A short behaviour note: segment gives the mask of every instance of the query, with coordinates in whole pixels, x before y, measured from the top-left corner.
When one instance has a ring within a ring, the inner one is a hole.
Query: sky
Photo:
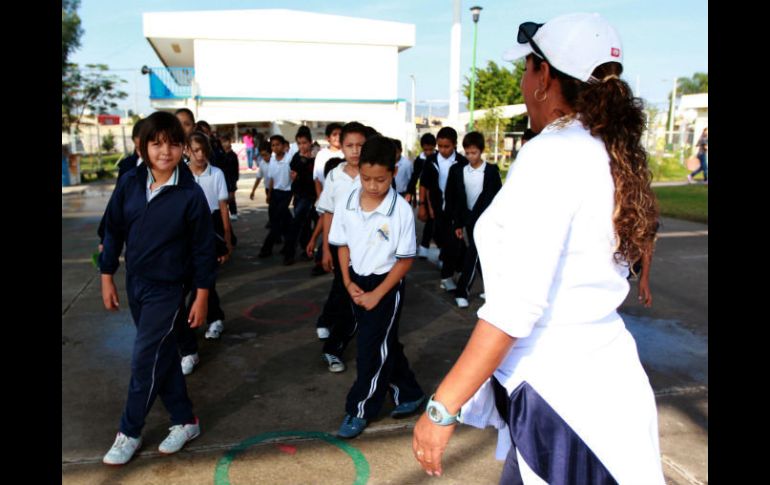
[[[130,96],[119,103],[121,108],[146,114],[150,113],[148,77],[140,74],[141,66],[155,67],[163,65],[143,35],[142,12],[279,8],[408,23],[416,25],[416,46],[399,53],[398,96],[411,101],[411,74],[416,78],[417,115],[427,114],[429,100],[434,114],[445,114],[449,93],[449,55],[453,0],[217,0],[127,0],[120,2],[100,0],[82,0],[78,12],[84,32],[81,38],[81,47],[70,56],[70,61],[80,64],[103,63],[126,81],[122,88]],[[624,80],[649,104],[666,108],[674,77],[690,77],[697,72],[708,72],[708,5],[706,0],[462,0],[461,76],[469,75],[472,61],[473,25],[470,7],[477,5],[483,7],[478,24],[477,67],[485,67],[490,60],[502,65],[511,65],[502,60],[502,53],[514,43],[518,25],[525,21],[544,22],[558,15],[575,12],[598,12],[617,29],[622,39],[624,52]],[[460,111],[467,111],[465,98],[461,96]]]

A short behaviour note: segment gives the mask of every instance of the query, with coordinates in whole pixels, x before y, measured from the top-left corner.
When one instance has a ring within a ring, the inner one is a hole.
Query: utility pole
[[[677,87],[677,79],[678,78],[674,77],[673,84],[673,89],[671,94],[671,98],[669,114],[669,120],[667,138],[667,144],[671,144],[672,142],[674,119],[675,100]]]
[[[470,93],[470,103],[469,107],[470,115],[468,130],[472,131],[474,128],[475,92],[476,66],[476,56],[477,34],[477,27],[480,14],[482,7],[478,6],[471,7],[471,9],[474,26],[473,43],[472,66]]]

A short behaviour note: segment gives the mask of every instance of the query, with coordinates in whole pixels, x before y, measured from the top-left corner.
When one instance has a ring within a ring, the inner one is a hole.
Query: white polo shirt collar
[[[150,168],[148,167],[148,173],[146,189],[147,191],[147,200],[148,202],[157,195],[158,195],[163,188],[169,186],[174,186],[178,184],[179,171],[179,167],[177,166],[169,179],[162,185],[153,190],[151,186],[155,181]]]
[[[358,190],[353,190],[349,196],[346,205],[347,210],[356,211],[360,212],[363,215],[370,215],[377,212],[387,217],[391,216],[395,208],[397,195],[396,191],[391,187],[389,187],[389,192],[375,210],[371,212],[365,212],[361,207],[360,200],[363,190],[364,189],[359,187]]]

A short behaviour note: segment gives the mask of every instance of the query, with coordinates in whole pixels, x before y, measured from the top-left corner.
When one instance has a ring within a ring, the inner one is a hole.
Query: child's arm
[[[268,186],[266,186],[267,191],[266,192],[266,201],[269,205],[271,199],[271,195],[274,188],[274,181],[271,177],[268,183],[267,182]]]
[[[338,252],[338,257],[340,265],[340,269],[343,279],[343,284],[350,295],[352,300],[360,297],[365,294],[362,289],[352,281],[349,274],[350,251],[348,246],[340,246]]]
[[[414,258],[405,258],[397,260],[385,279],[373,291],[364,293],[357,297],[353,297],[352,292],[351,295],[355,303],[363,307],[368,311],[372,310],[389,291],[404,277],[411,267],[413,262]],[[344,268],[342,260],[340,259],[341,270]]]
[[[321,214],[316,225],[308,243],[306,247],[306,254],[312,258],[313,256],[318,237],[323,229],[323,220],[324,222],[323,214]]]
[[[206,321],[208,306],[208,301],[209,289],[197,288],[195,299],[191,307],[188,318],[188,322],[191,328],[196,328],[202,326]]]
[[[322,215],[323,223],[322,227],[323,233],[322,247],[323,252],[322,259],[322,265],[327,272],[333,271],[333,260],[329,245],[329,233],[333,219],[334,214],[326,212]]]
[[[321,182],[317,179],[314,180],[314,181],[316,193],[316,198],[319,199],[323,188]]]
[[[192,286],[197,289],[195,299],[188,315],[188,322],[191,328],[199,327],[205,322],[208,309],[208,297],[209,289],[214,286],[216,271],[215,235],[210,210],[203,191],[198,187],[197,193],[189,205],[185,215],[190,229],[192,253]]]
[[[101,274],[101,287],[103,302],[106,309],[112,311],[117,311],[119,308],[119,297],[114,283],[112,274]]]
[[[222,219],[224,228],[224,237],[228,252],[228,253],[217,258],[220,264],[228,261],[233,250],[232,243],[232,228],[229,216],[229,212],[227,200],[220,200],[219,205],[220,215]]]
[[[256,191],[262,178],[258,176],[255,180],[250,196],[250,200],[253,200],[254,198],[255,191]]]

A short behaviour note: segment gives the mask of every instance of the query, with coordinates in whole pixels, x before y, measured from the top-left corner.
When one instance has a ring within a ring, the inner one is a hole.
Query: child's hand
[[[329,272],[333,271],[334,266],[333,263],[333,259],[330,250],[326,248],[323,249],[322,265],[325,271]]]
[[[106,309],[111,311],[115,311],[119,310],[119,300],[118,293],[111,275],[102,275],[102,283],[101,287],[103,302]]]
[[[373,292],[366,292],[359,296],[352,299],[354,302],[368,311],[372,310],[378,304],[381,299],[381,297],[377,295]]]
[[[206,298],[196,297],[196,298],[191,307],[190,312],[188,318],[188,323],[190,324],[190,328],[196,328],[201,326],[205,323],[207,314],[208,299]]]
[[[459,228],[455,230],[455,234],[458,239],[462,240],[463,238],[463,232],[462,228]]]
[[[351,281],[347,286],[346,288],[352,299],[356,300],[355,299],[363,295],[364,291],[357,285],[353,282]]]
[[[314,254],[315,243],[316,242],[311,240],[307,245],[305,249],[306,254],[309,258],[313,258]]]
[[[410,203],[411,203],[412,199],[412,194],[410,193],[406,193],[404,196],[405,200]]]
[[[254,192],[252,191],[249,197],[251,199],[249,200],[254,200]]]
[[[427,222],[427,211],[424,204],[420,203],[418,210],[417,218],[422,222]]]

